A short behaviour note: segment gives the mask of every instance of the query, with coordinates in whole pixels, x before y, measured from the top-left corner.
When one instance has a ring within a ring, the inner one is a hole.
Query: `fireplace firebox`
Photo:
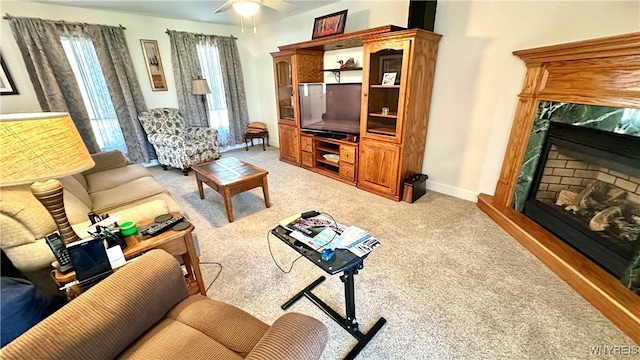
[[[566,124],[551,122],[524,211],[525,215],[538,223],[615,276],[621,278],[629,265],[640,242],[640,138]]]

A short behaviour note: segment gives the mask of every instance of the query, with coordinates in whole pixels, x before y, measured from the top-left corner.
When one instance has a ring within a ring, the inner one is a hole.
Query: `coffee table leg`
[[[233,222],[234,220],[233,215],[232,204],[231,195],[229,187],[225,186],[223,190],[223,195],[225,203],[225,206],[229,222]]]
[[[263,194],[265,200],[265,204],[268,209],[270,207],[270,203],[268,187],[267,176],[264,176],[263,178],[263,182],[262,186]]]
[[[198,176],[196,173],[196,179],[199,193],[200,199],[204,199],[203,183],[202,182],[199,178],[198,180]]]

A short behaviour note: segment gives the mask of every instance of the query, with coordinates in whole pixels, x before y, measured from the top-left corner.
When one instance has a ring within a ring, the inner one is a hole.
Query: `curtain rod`
[[[109,25],[95,24],[91,24],[80,22],[69,22],[62,20],[53,21],[51,20],[46,20],[48,21],[52,21],[52,22],[56,24],[67,25],[92,25],[107,26],[114,27],[116,26]],[[3,17],[3,19],[10,20],[11,18],[15,18],[6,13]],[[125,27],[120,24],[117,25],[123,30],[126,30],[126,27]]]
[[[219,36],[217,35],[209,34],[199,33],[192,33],[196,35],[207,36]],[[170,34],[168,33],[173,30],[167,29],[166,29],[165,33],[168,34]],[[230,37],[237,40],[238,39],[234,36],[232,35],[228,36]]]

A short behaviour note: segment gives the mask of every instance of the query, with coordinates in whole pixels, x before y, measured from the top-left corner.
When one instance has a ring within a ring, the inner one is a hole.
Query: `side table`
[[[342,317],[339,313],[315,295],[311,291],[325,280],[324,275],[319,278],[295,295],[281,306],[282,310],[286,310],[302,297],[306,297],[354,337],[358,340],[357,344],[347,355],[344,359],[354,359],[359,353],[373,338],[386,322],[386,318],[380,317],[367,334],[360,331],[355,312],[355,301],[354,278],[358,271],[362,269],[365,256],[361,258],[345,249],[337,249],[334,258],[327,262],[322,262],[320,253],[307,247],[289,235],[290,231],[279,225],[271,230],[272,234],[327,273],[332,275],[343,272],[339,279],[344,283],[345,293],[345,311],[346,317]]]
[[[125,259],[129,260],[147,251],[154,249],[162,249],[175,256],[181,256],[187,272],[185,276],[190,296],[199,293],[206,296],[206,290],[199,264],[199,259],[196,253],[193,242],[192,233],[194,229],[193,224],[189,228],[179,231],[169,230],[152,237],[138,235],[137,240],[133,237],[127,237],[127,246],[123,251]],[[57,268],[54,272],[54,279],[61,285],[65,285],[75,280],[75,272],[71,271],[66,273],[61,273]],[[138,227],[143,228],[147,225],[153,224],[153,220],[142,222]],[[175,216],[179,214],[171,214]]]
[[[253,140],[256,139],[262,139],[262,143],[263,151],[266,151],[265,144],[270,147],[269,142],[269,136],[268,131],[263,131],[265,132],[261,132],[255,133],[249,132],[245,133],[244,138],[245,146],[245,150],[248,151],[248,144],[249,140],[251,143],[252,148],[253,146]]]

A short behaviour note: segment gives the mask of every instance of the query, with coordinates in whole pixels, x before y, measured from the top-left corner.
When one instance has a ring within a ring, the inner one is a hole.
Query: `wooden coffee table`
[[[262,187],[265,204],[268,209],[270,205],[267,178],[267,171],[246,162],[231,157],[192,166],[192,168],[195,172],[200,198],[204,200],[203,182],[222,195],[224,198],[228,221],[233,223],[232,196],[257,187]]]

